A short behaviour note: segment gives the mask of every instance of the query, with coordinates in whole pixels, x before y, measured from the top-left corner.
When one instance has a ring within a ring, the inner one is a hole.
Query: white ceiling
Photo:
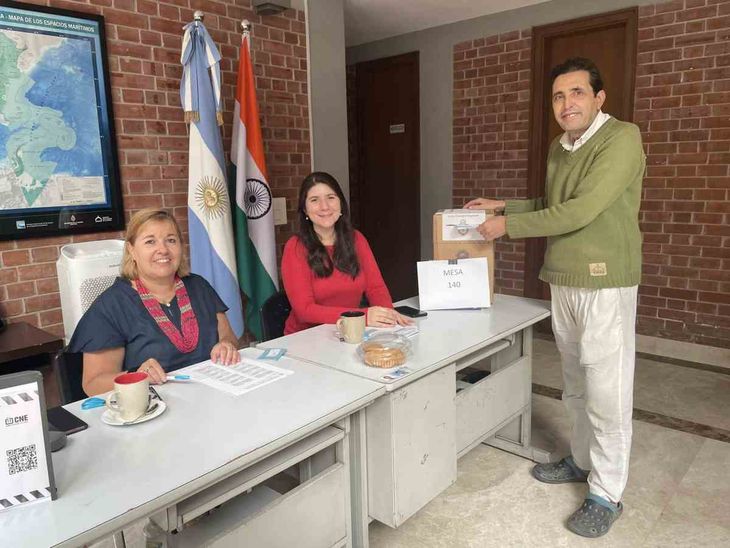
[[[344,0],[345,18],[345,40],[348,47],[420,30],[490,14],[545,2],[546,0]]]

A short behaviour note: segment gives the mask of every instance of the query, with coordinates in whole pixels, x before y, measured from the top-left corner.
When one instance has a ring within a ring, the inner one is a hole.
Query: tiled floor
[[[724,373],[665,363],[657,359],[638,358],[636,362],[634,396],[634,407],[640,410],[707,426],[730,433],[730,370]],[[562,378],[559,354],[554,342],[535,337],[533,344],[534,353],[533,364],[533,384],[562,390]]]
[[[658,421],[634,420],[634,435],[629,482],[624,496],[625,512],[606,537],[594,540],[583,539],[569,532],[564,526],[565,520],[581,503],[586,491],[585,484],[549,485],[538,483],[530,476],[531,462],[485,445],[477,447],[459,461],[457,482],[396,530],[375,522],[370,525],[371,546],[375,548],[444,547],[540,547],[587,546],[634,547],[730,547],[730,443],[658,425],[677,417],[681,426],[708,425],[712,434],[730,431],[730,375],[664,363],[655,360],[637,359],[635,393],[635,417],[648,415],[659,417]],[[533,428],[541,439],[554,446],[559,454],[568,454],[569,423],[562,402],[554,398],[535,394],[533,398]],[[562,385],[559,356],[553,341],[534,338],[533,383],[553,390],[539,390],[558,396]]]
[[[713,547],[730,546],[730,444],[635,420],[630,480],[624,497],[625,512],[605,538],[590,540],[573,535],[564,526],[565,519],[582,503],[586,490],[585,484],[548,485],[537,482],[530,474],[532,462],[484,445],[477,447],[459,461],[457,482],[395,531],[376,522],[370,525],[371,546],[375,548],[446,547],[563,547],[567,546],[654,547],[666,546]],[[535,423],[554,432],[559,447],[566,449],[568,423],[561,401],[536,394],[533,398]]]
[[[375,548],[446,547],[546,547],[598,546],[615,547],[730,547],[730,444],[719,440],[730,431],[730,375],[664,363],[641,358],[637,361],[635,390],[635,417],[654,417],[651,421],[634,419],[634,436],[629,482],[624,497],[625,511],[607,536],[596,540],[583,539],[569,532],[564,525],[565,520],[579,506],[585,495],[585,484],[549,485],[538,483],[530,474],[532,462],[485,445],[478,446],[459,461],[457,482],[396,530],[375,522],[370,525],[371,546]],[[553,445],[559,454],[567,454],[568,421],[562,403],[553,396],[559,395],[562,382],[558,355],[553,342],[535,338],[533,380],[540,394],[533,394],[533,429],[543,441]],[[144,546],[140,524],[127,533],[128,547]],[[705,437],[695,434],[703,424],[712,435]],[[666,427],[661,424],[679,424],[684,431]]]

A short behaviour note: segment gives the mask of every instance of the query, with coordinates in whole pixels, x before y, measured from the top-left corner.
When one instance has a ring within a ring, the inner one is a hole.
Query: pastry
[[[401,365],[406,361],[406,356],[403,350],[399,348],[389,348],[377,343],[372,343],[363,347],[364,355],[364,360],[367,365],[380,368],[389,368]]]

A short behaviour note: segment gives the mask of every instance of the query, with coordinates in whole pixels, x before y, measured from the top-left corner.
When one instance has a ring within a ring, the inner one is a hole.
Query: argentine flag
[[[236,194],[235,223],[238,271],[241,288],[247,297],[246,314],[246,324],[259,341],[263,337],[259,312],[264,302],[278,290],[275,238],[271,193],[266,172],[264,150],[255,91],[254,78],[249,49],[249,38],[247,29],[243,34],[240,51],[238,79],[234,110],[231,159],[235,167]]]
[[[230,202],[225,175],[223,146],[219,127],[222,123],[220,92],[220,55],[201,21],[196,21],[185,25],[181,59],[183,70],[180,92],[186,120],[189,124],[189,164],[188,217],[191,263],[191,270],[207,279],[229,309],[226,315],[237,338],[241,336],[244,330],[241,300],[237,275]]]

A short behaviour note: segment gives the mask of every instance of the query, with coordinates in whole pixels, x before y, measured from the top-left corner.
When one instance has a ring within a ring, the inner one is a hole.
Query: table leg
[[[483,442],[489,445],[514,454],[527,458],[536,462],[550,462],[552,451],[541,447],[535,446],[531,434],[531,405],[526,407],[521,414],[501,429],[492,437]]]
[[[363,409],[350,416],[350,468],[352,523],[352,545],[357,548],[365,548],[369,547],[368,526],[369,522],[368,509],[367,463],[366,428],[366,419],[365,410]]]
[[[523,410],[521,414],[498,431],[495,435],[484,442],[487,444],[540,463],[550,462],[554,449],[549,447],[542,447],[534,445],[535,441],[532,436],[532,404],[530,403]],[[529,326],[522,331],[523,356],[529,357],[529,368],[528,383],[531,403],[532,382],[533,328]]]
[[[123,531],[118,531],[112,536],[113,542],[115,548],[126,548],[126,545],[124,536]]]

